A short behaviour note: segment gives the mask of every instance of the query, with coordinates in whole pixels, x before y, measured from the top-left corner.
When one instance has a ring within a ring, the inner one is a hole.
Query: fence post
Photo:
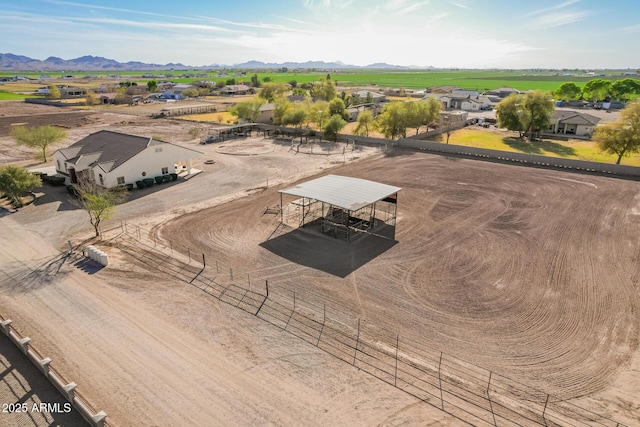
[[[250,293],[251,291],[251,287],[250,276],[248,272],[247,274],[247,278],[249,289]]]
[[[268,280],[265,280],[266,292],[266,296],[268,297],[269,295]]]
[[[321,339],[322,334],[324,329],[326,318],[326,304],[323,304],[323,323],[321,329],[316,346],[319,346],[319,343]]]
[[[230,268],[230,280],[233,281],[233,271],[231,267]]]
[[[172,247],[172,242],[173,241],[169,240],[170,246],[171,256],[173,252]]]
[[[218,263],[217,259],[215,262],[216,264],[216,272],[219,272]]]
[[[10,319],[8,319],[1,322],[0,323],[0,329],[1,327],[5,335],[9,336],[11,328],[12,320]]]
[[[493,412],[492,402],[490,396],[490,386],[492,375],[492,371],[490,371],[487,388],[486,392],[487,394],[487,398],[489,402],[490,408],[494,422],[494,426],[497,426],[497,424],[494,411]]]
[[[397,381],[398,361],[398,356],[399,338],[399,334],[397,334],[396,346],[395,359],[395,371],[394,382],[394,386],[397,387]]]
[[[190,255],[190,248],[187,248],[188,252],[188,257],[189,261],[188,263],[189,265],[191,260]]]
[[[359,342],[360,328],[360,320],[358,317],[357,333],[357,337],[355,349],[354,353],[354,357],[352,365],[355,366],[355,362],[356,360]]]
[[[547,406],[549,399],[549,394],[547,394],[547,395],[543,411],[542,416],[545,425],[546,427],[546,422],[545,415]]]
[[[202,257],[203,269],[206,268],[205,254],[203,252]]]
[[[443,354],[441,351],[440,357],[438,371],[439,385],[441,397],[441,407],[444,412],[444,406],[443,393],[442,386],[441,373],[441,369]]]

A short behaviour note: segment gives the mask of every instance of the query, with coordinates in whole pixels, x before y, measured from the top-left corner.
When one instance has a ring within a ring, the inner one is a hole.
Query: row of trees
[[[337,133],[345,126],[349,116],[344,98],[336,94],[335,87],[329,79],[324,79],[312,86],[312,95],[318,99],[314,102],[308,97],[301,102],[291,103],[285,96],[287,89],[284,85],[270,83],[263,86],[258,95],[251,100],[240,102],[228,110],[239,119],[254,123],[260,115],[262,106],[268,102],[274,104],[273,123],[277,125],[290,126],[300,130],[304,125],[322,130],[325,137],[330,140],[337,138]],[[387,104],[375,121],[372,111],[362,111],[358,116],[358,124],[354,132],[359,135],[368,136],[371,131],[378,130],[387,138],[392,139],[406,136],[408,128],[415,129],[417,134],[421,126],[434,124],[440,120],[440,103],[433,97],[424,102],[417,101],[409,102],[394,102]]]
[[[532,91],[525,94],[512,94],[500,102],[495,109],[499,127],[518,132],[520,139],[528,138],[530,140],[536,139],[537,133],[550,127],[551,123],[551,116],[555,107],[550,94],[543,91]]]
[[[640,97],[640,80],[629,78],[622,79],[614,82],[604,79],[599,78],[588,81],[582,89],[576,84],[572,82],[563,83],[554,93],[556,99],[566,101],[577,100],[583,98],[592,101],[604,101],[609,97],[622,102],[628,102],[636,98]]]

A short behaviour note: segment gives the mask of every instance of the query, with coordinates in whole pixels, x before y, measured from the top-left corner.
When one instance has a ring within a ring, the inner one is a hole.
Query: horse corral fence
[[[210,296],[240,309],[290,333],[333,356],[471,425],[484,426],[592,426],[625,427],[621,423],[501,375],[439,351],[416,344],[418,340],[369,324],[365,325],[346,308],[334,302],[327,303],[324,299],[308,291],[297,291],[266,281],[256,281],[248,274],[213,260],[207,260],[204,254],[196,254],[187,248],[177,248],[169,241],[159,239],[154,231],[123,222],[121,226],[105,234],[102,244],[115,247],[146,265],[194,286]]]

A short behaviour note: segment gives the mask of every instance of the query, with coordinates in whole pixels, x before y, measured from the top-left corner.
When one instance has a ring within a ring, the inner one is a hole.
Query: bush
[[[126,184],[125,183],[125,187],[127,191],[132,191],[134,187],[134,185],[130,183]]]
[[[176,173],[171,173],[169,174],[171,181],[176,181],[178,176],[178,174]]]
[[[66,188],[68,193],[74,197],[78,197],[79,195],[79,194],[75,186],[73,185],[67,185]]]
[[[143,181],[146,187],[151,187],[154,183],[154,178],[145,178],[141,181]]]
[[[53,186],[63,186],[65,183],[65,177],[59,176],[50,176],[45,179],[46,182]]]
[[[159,184],[163,183],[164,181],[163,176],[157,176],[154,178],[156,183]]]
[[[142,189],[146,188],[146,186],[144,182],[142,181],[136,181],[136,183],[135,183],[138,189]]]

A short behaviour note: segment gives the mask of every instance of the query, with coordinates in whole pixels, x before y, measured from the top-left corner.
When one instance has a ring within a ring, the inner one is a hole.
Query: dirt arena
[[[160,189],[141,190],[118,209],[112,227],[124,221],[152,228],[158,238],[233,267],[238,277],[248,274],[254,286],[268,279],[272,291],[295,292],[302,298],[325,303],[347,319],[359,319],[371,330],[400,334],[402,340],[453,356],[632,426],[640,424],[639,278],[640,184],[633,181],[446,157],[401,150],[381,155],[375,148],[350,154],[301,155],[274,141],[250,140],[199,147],[216,163],[191,180]],[[72,381],[96,409],[106,410],[111,425],[463,425],[459,420],[331,356],[288,333],[200,292],[191,285],[137,263],[109,245],[112,266],[98,271],[84,271],[76,259],[58,260],[68,238],[78,242],[91,235],[84,213],[69,206],[47,187],[45,197],[15,214],[0,216],[0,310]],[[369,179],[401,187],[395,241],[366,236],[350,242],[279,227],[279,216],[264,211],[280,202],[277,190],[326,172]],[[178,144],[198,145],[186,135],[191,124],[175,120],[159,121],[109,111],[73,125],[67,144],[102,128],[141,134],[165,134]],[[26,165],[30,158],[0,135],[0,164],[17,157]]]
[[[370,179],[401,187],[396,245],[369,236],[349,244],[324,236],[278,229],[278,216],[263,214],[265,207],[280,202],[275,190],[221,206],[186,215],[162,225],[161,236],[250,273],[253,280],[268,279],[272,288],[282,287],[328,301],[362,319],[405,336],[419,338],[426,346],[458,357],[564,399],[576,399],[590,396],[614,386],[627,391],[617,401],[634,423],[640,423],[637,375],[638,333],[640,329],[638,283],[639,274],[637,234],[640,230],[640,185],[636,182],[436,156],[412,152],[401,152],[389,157],[360,162],[331,173]]]

